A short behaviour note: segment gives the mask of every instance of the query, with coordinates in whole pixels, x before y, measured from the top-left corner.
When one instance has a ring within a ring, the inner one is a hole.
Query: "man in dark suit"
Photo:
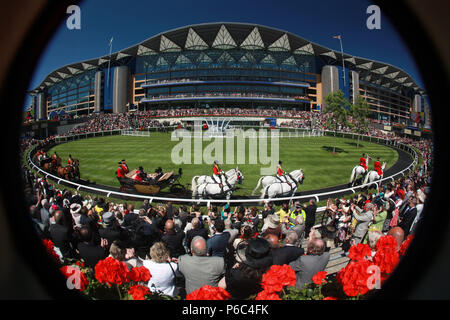
[[[320,271],[324,271],[328,263],[330,256],[329,252],[325,252],[325,244],[323,240],[318,238],[313,238],[309,243],[307,249],[307,255],[300,256],[300,257],[289,264],[296,273],[297,280],[296,284],[296,288],[302,289],[305,284],[312,282],[312,278],[316,273]]]
[[[227,251],[228,241],[231,234],[227,232],[223,232],[225,228],[224,220],[219,219],[214,222],[214,228],[216,232],[212,237],[208,239],[207,244],[207,252],[209,256],[214,256],[225,257]]]
[[[73,236],[73,230],[66,226],[65,217],[63,210],[57,210],[54,214],[54,219],[55,223],[50,225],[49,230],[50,235],[55,247],[59,248],[64,258],[75,258],[75,253],[74,249],[75,242]]]
[[[297,259],[304,254],[304,249],[296,246],[298,239],[298,234],[294,231],[289,231],[286,236],[284,246],[280,248],[276,249],[272,252],[273,258],[273,265],[281,265],[288,264],[293,261]]]
[[[199,219],[196,217],[192,219],[191,223],[193,228],[190,230],[186,232],[186,245],[189,249],[191,247],[191,243],[192,239],[196,236],[200,236],[204,238],[206,242],[209,239],[208,230],[203,227],[202,226]]]
[[[417,210],[416,206],[417,202],[416,198],[413,196],[409,198],[408,203],[404,211],[402,211],[399,215],[400,221],[398,225],[400,227],[403,229],[405,238],[409,235],[411,227],[415,219],[417,214]]]
[[[112,243],[117,240],[120,240],[125,242],[129,240],[126,230],[121,227],[115,217],[113,213],[109,212],[105,212],[102,216],[102,220],[106,228],[101,228],[99,231],[100,237],[107,240],[107,244],[106,249],[108,252]]]
[[[177,258],[181,255],[185,254],[186,252],[183,245],[183,241],[185,234],[183,231],[179,232],[175,232],[175,226],[173,220],[168,220],[166,221],[164,229],[165,230],[164,234],[160,240],[165,244],[168,249],[170,253],[170,258]]]
[[[87,226],[82,226],[79,231],[79,242],[77,247],[80,256],[84,261],[87,267],[95,268],[95,266],[99,261],[104,259],[108,256],[108,252],[100,245],[94,244],[92,230]]]
[[[305,221],[305,235],[309,235],[311,229],[314,225],[316,216],[317,206],[314,199],[310,199],[309,204],[305,209],[306,218]]]

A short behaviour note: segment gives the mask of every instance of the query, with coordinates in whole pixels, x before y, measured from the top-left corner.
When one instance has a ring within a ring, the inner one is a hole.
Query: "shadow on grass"
[[[345,142],[346,144],[354,147],[358,147],[358,143],[356,142]],[[359,148],[364,148],[364,146],[360,141],[359,146]]]
[[[322,146],[322,149],[328,152],[329,152],[333,153],[331,152],[335,151],[335,153],[348,153],[348,151],[346,151],[343,149],[336,147],[334,151],[334,147],[326,146]]]

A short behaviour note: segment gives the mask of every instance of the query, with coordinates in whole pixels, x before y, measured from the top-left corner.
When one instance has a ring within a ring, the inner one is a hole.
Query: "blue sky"
[[[80,4],[81,12],[81,30],[69,30],[64,21],[45,51],[35,71],[29,89],[35,89],[49,73],[65,65],[109,54],[109,40],[114,37],[113,52],[132,46],[161,32],[187,25],[211,22],[247,22],[273,27],[290,32],[311,41],[336,50],[340,50],[339,40],[333,39],[333,35],[342,34],[344,53],[389,63],[402,69],[413,77],[419,85],[423,87],[423,82],[412,58],[403,42],[385,16],[381,14],[381,30],[369,30],[366,26],[366,21],[369,16],[365,11],[372,2],[363,0],[244,0],[193,0],[189,1],[183,0],[158,1],[148,0],[86,0]]]

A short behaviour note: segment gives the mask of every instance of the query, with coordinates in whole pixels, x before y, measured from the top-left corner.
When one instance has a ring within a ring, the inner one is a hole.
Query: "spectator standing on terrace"
[[[237,299],[243,300],[248,298],[252,295],[256,294],[262,290],[261,285],[262,276],[270,267],[273,263],[273,260],[270,245],[268,241],[262,238],[253,238],[248,243],[245,249],[238,251],[239,261],[242,261],[234,267],[227,270],[224,278],[219,283],[219,287],[221,287],[228,291],[232,300]]]
[[[272,252],[273,256],[273,265],[281,265],[288,264],[293,261],[297,259],[304,254],[304,249],[296,246],[299,239],[297,233],[294,231],[289,231],[286,236],[284,242],[284,246],[277,249]]]
[[[314,238],[308,244],[307,250],[307,254],[298,258],[290,263],[289,264],[296,273],[297,279],[296,288],[301,289],[303,288],[304,284],[312,282],[312,278],[316,273],[320,271],[324,271],[326,266],[328,263],[330,256],[329,252],[325,252],[325,244],[322,239]]]
[[[209,237],[207,229],[206,229],[202,226],[199,218],[195,217],[196,218],[193,218],[191,222],[192,226],[192,229],[186,232],[186,244],[187,248],[191,248],[191,242],[195,236],[200,236],[206,240],[204,241],[207,241]]]
[[[373,211],[375,206],[371,203],[367,203],[364,207],[364,209],[359,208],[358,206],[352,205],[352,209],[354,208],[353,218],[356,220],[356,224],[355,229],[352,236],[352,240],[353,244],[357,244],[361,242],[363,238],[366,234],[368,230],[369,225],[373,220],[374,213]]]
[[[408,200],[408,204],[404,210],[400,214],[400,221],[398,225],[398,226],[402,228],[406,237],[409,235],[412,225],[416,217],[417,213],[416,205],[417,203],[415,196],[411,196]]]
[[[317,206],[314,199],[310,199],[309,204],[306,208],[305,211],[306,218],[305,221],[305,234],[309,234],[310,231],[313,226],[314,226],[316,217]]]
[[[148,283],[149,290],[153,292],[160,291],[164,294],[172,297],[178,294],[176,291],[175,280],[175,276],[178,272],[178,265],[171,261],[168,248],[161,242],[156,242],[150,249],[150,260],[144,260],[143,265],[149,270],[152,277]]]
[[[80,258],[83,259],[87,267],[95,268],[95,265],[101,260],[105,259],[107,256],[107,252],[102,245],[98,245],[94,243],[93,233],[90,228],[86,226],[82,226],[77,234],[79,235],[77,249],[79,253]]]
[[[170,257],[173,258],[177,258],[181,255],[186,253],[183,245],[183,240],[185,236],[184,231],[176,232],[173,220],[167,220],[165,224],[164,230],[164,234],[161,239],[161,240],[165,245],[169,251]]]
[[[225,224],[224,224],[223,220],[219,219],[214,222],[215,235],[208,239],[207,244],[207,252],[209,256],[214,256],[225,257],[227,251],[228,241],[230,237],[230,233],[226,232],[223,232],[225,228]]]
[[[54,214],[55,223],[50,225],[49,230],[50,235],[55,247],[59,248],[61,253],[64,258],[75,258],[75,252],[73,248],[74,239],[73,236],[73,230],[65,225],[65,218],[64,214],[62,210],[57,210]]]
[[[179,257],[178,262],[179,271],[184,275],[185,279],[186,293],[188,294],[206,285],[217,287],[220,280],[225,273],[225,267],[224,258],[221,257],[207,256],[207,249],[206,240],[200,236],[195,236],[191,242],[190,250],[193,256],[186,254]]]

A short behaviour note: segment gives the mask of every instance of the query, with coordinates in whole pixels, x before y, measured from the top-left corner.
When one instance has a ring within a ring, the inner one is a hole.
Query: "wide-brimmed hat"
[[[111,212],[105,212],[102,216],[102,220],[105,224],[109,225],[110,224],[114,221],[115,217],[113,213]]]
[[[79,213],[81,209],[81,205],[77,203],[74,203],[70,205],[70,212],[71,214],[75,214]]]
[[[276,228],[279,226],[280,222],[280,217],[276,214],[271,214],[267,216],[264,221],[266,225],[270,228]]]
[[[253,238],[248,241],[248,243],[244,241],[239,244],[236,250],[237,260],[253,268],[257,269],[269,267],[273,264],[273,259],[270,245],[268,241],[262,238]]]

